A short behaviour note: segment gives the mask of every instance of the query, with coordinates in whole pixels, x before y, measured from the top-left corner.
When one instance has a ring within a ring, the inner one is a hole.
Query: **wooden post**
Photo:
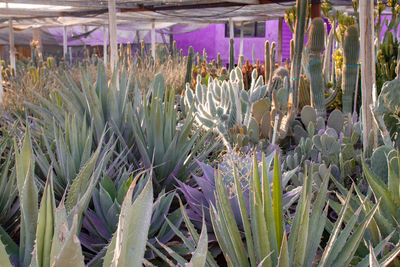
[[[11,19],[9,19],[9,36],[10,54],[10,61],[11,69],[15,71],[16,67],[15,49],[14,34],[13,28],[13,24]]]
[[[278,29],[278,52],[277,50],[278,58],[278,64],[281,65],[282,65],[282,42],[283,24],[283,18],[279,18]]]
[[[240,46],[239,55],[243,55],[243,40],[244,42],[243,38],[244,36],[243,29],[243,22],[241,22],[240,27]],[[242,62],[243,64],[245,63],[243,62]]]
[[[71,66],[72,64],[72,47],[70,46],[68,47],[69,53],[69,62]]]
[[[152,56],[155,62],[156,57],[156,53],[155,40],[155,21],[152,22],[151,35],[151,44]]]
[[[108,1],[109,21],[109,26],[110,46],[111,49],[110,54],[110,66],[112,71],[114,71],[116,67],[118,59],[118,48],[117,33],[116,12],[116,1],[114,0],[110,0]]]
[[[311,0],[311,19],[318,17],[321,17],[321,0]]]
[[[39,52],[42,52],[43,51],[42,46],[41,33],[40,28],[34,28],[33,31],[33,36],[32,36],[34,41],[38,42],[38,45],[39,49],[38,47]]]
[[[65,59],[66,61],[66,56],[68,51],[67,44],[67,28],[65,25],[63,28],[63,56]]]
[[[106,68],[107,64],[107,53],[108,35],[107,27],[105,24],[103,27],[103,55],[104,65]]]
[[[4,92],[2,82],[2,72],[3,68],[4,67],[0,66],[0,106],[3,106],[3,98]]]
[[[372,99],[373,87],[375,83],[375,72],[374,39],[374,1],[360,1],[359,7],[360,21],[360,40],[361,74],[362,112],[363,140],[364,150],[368,144],[368,136],[371,129],[373,130],[375,138],[377,135],[377,130],[376,126],[373,122],[373,116],[370,109],[370,105],[372,104]]]
[[[232,18],[229,18],[229,27],[230,39],[233,39],[234,37],[234,27]]]

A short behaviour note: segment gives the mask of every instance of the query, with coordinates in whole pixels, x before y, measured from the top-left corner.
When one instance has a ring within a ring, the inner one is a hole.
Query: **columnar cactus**
[[[271,83],[272,79],[272,76],[274,72],[275,68],[275,58],[276,46],[275,42],[272,42],[271,46],[270,57],[270,76],[269,80]]]
[[[308,35],[307,49],[309,54],[309,61],[308,70],[310,75],[311,93],[311,104],[317,111],[318,116],[325,117],[326,113],[325,104],[324,89],[324,85],[322,73],[322,69],[321,54],[324,48],[324,37],[325,33],[324,26],[324,21],[320,18],[314,18],[311,23]]]
[[[342,81],[342,88],[343,92],[342,99],[342,109],[345,114],[352,113],[353,100],[354,92],[357,82],[358,74],[358,66],[360,46],[359,39],[359,34],[357,26],[353,25],[348,27],[346,31],[344,36],[343,47],[344,60],[343,64]]]
[[[229,55],[230,53],[229,60],[229,71],[232,71],[234,69],[235,65],[235,61],[234,46],[234,39],[232,39],[234,38],[230,39],[229,48]]]
[[[220,53],[218,53],[217,56],[217,64],[218,68],[220,68],[224,65],[223,64]]]
[[[305,27],[307,15],[308,4],[308,0],[297,0],[296,11],[295,35],[295,42],[293,58],[291,68],[291,87],[293,91],[293,99],[294,107],[297,108],[298,94],[299,81],[301,69],[301,61],[304,44]]]
[[[191,82],[191,77],[193,61],[194,51],[192,46],[189,47],[187,62],[187,65],[185,79],[185,84]]]
[[[266,41],[265,44],[265,56],[264,60],[265,68],[264,70],[265,84],[267,84],[269,83],[270,73],[270,46],[269,41]]]

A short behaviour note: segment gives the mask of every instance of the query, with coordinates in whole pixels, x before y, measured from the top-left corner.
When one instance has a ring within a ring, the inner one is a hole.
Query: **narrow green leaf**
[[[4,244],[0,241],[0,266],[5,267],[12,267],[12,265],[10,261],[9,257],[6,251]]]
[[[141,266],[143,259],[151,220],[153,199],[153,190],[150,177],[148,177],[148,181],[140,194],[132,205],[132,196],[134,187],[134,183],[132,183],[127,193],[121,208],[121,212],[119,218],[118,227],[116,233],[116,242],[112,264],[111,266],[119,267],[126,266]]]
[[[197,247],[192,256],[191,261],[186,265],[189,267],[204,267],[207,259],[208,246],[207,229],[204,219],[204,215],[203,217],[203,222],[202,229]]]
[[[280,161],[277,152],[275,152],[274,166],[273,175],[273,213],[275,222],[276,234],[278,248],[280,248],[282,243],[284,224],[283,218],[282,201],[282,193],[281,180],[280,165]]]
[[[374,252],[373,248],[371,244],[369,244],[369,248],[370,252],[369,257],[369,266],[372,267],[381,267],[381,266],[378,261]]]
[[[283,234],[282,245],[280,251],[278,262],[278,263],[277,267],[290,267],[289,262],[288,244],[287,241],[286,233]]]

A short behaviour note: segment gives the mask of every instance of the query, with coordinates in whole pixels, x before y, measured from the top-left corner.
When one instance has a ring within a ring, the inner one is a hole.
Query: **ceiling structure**
[[[191,23],[220,23],[231,18],[235,21],[248,21],[272,19],[283,16],[287,8],[295,5],[296,0],[227,0],[223,1],[209,0],[160,0],[156,1],[146,0],[116,0],[117,16],[117,24],[146,23],[157,22],[178,23],[182,23],[186,24]],[[85,25],[96,26],[108,24],[108,1],[100,0],[90,0],[86,1],[78,0],[9,0],[5,1],[0,1],[0,27],[8,27],[8,19],[12,19],[14,27],[24,28],[47,27],[55,27],[77,25]],[[337,0],[332,3],[338,6],[351,7],[351,0]]]
[[[116,21],[118,28],[118,41],[123,42],[132,38],[149,39],[149,34],[153,21],[156,29],[161,34],[162,30],[175,25],[192,25],[187,27],[201,28],[211,24],[225,23],[230,19],[236,22],[263,21],[283,17],[287,9],[295,5],[296,0],[226,0],[222,1],[212,0],[116,0]],[[31,29],[40,28],[43,42],[50,44],[62,44],[62,27],[68,27],[68,45],[81,45],[85,43],[101,44],[103,37],[103,26],[108,27],[109,20],[108,15],[108,1],[102,0],[0,0],[0,44],[8,44],[9,21],[12,20],[16,44],[27,44],[32,35]],[[352,10],[351,5],[352,0],[330,0],[338,8]],[[80,40],[75,37],[80,35],[84,36]],[[92,36],[85,36],[89,31]],[[135,37],[131,36],[135,30]]]

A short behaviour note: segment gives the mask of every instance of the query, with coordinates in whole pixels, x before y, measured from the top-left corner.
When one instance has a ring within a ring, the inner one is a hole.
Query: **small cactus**
[[[230,39],[229,48],[229,72],[232,71],[235,67],[235,62],[234,45],[234,39],[232,39],[234,38]]]
[[[193,61],[194,51],[192,46],[190,46],[188,52],[187,61],[187,65],[185,79],[185,84],[188,83],[190,84],[191,82],[192,69]]]

